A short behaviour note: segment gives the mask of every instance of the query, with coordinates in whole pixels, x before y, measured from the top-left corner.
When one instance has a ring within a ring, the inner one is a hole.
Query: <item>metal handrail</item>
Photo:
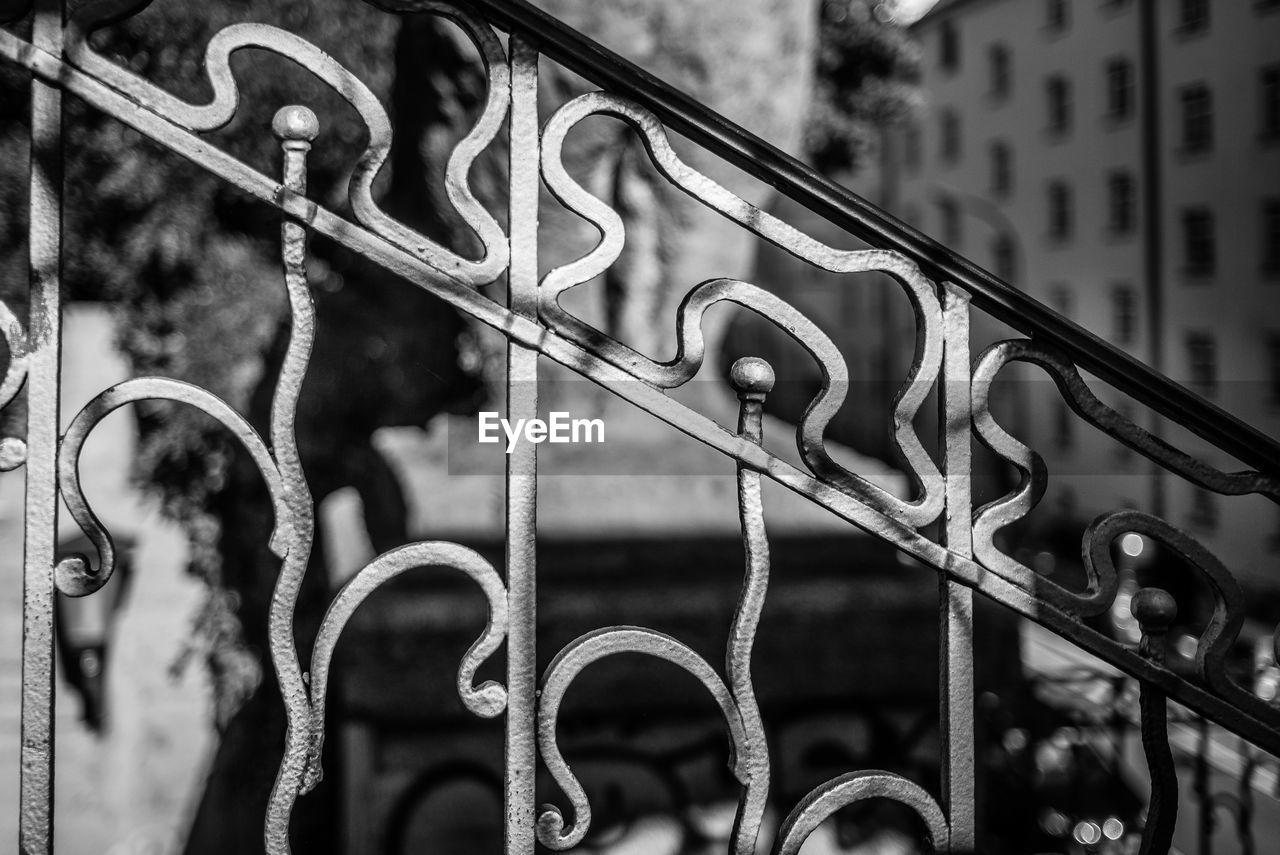
[[[683,669],[717,702],[728,730],[733,776],[742,785],[732,851],[756,852],[772,779],[767,730],[751,678],[753,648],[767,593],[771,561],[761,482],[775,481],[938,571],[941,801],[905,776],[871,770],[850,771],[817,786],[780,825],[773,852],[794,855],[817,827],[843,806],[868,798],[888,798],[915,810],[941,852],[977,852],[973,597],[980,592],[1139,680],[1139,718],[1152,785],[1142,852],[1168,852],[1177,816],[1178,776],[1168,738],[1168,700],[1177,700],[1280,756],[1280,710],[1230,677],[1226,657],[1238,637],[1246,602],[1234,575],[1197,540],[1159,517],[1125,508],[1095,518],[1081,538],[1086,591],[1060,585],[1004,553],[994,536],[1037,506],[1048,474],[1042,458],[1004,432],[989,410],[992,380],[1012,360],[1048,370],[1068,406],[1087,423],[1195,485],[1224,495],[1260,494],[1280,503],[1280,448],[1277,443],[522,0],[368,0],[394,12],[431,12],[459,22],[480,52],[488,74],[485,108],[445,168],[451,202],[485,248],[481,259],[463,258],[387,215],[373,198],[372,185],[391,148],[391,118],[366,83],[302,36],[267,24],[233,24],[210,39],[203,68],[216,93],[208,104],[190,104],[93,50],[87,39],[95,28],[147,3],[87,3],[64,25],[65,0],[36,0],[31,41],[0,27],[0,57],[31,70],[30,313],[26,330],[0,301],[0,328],[12,357],[0,381],[0,407],[28,384],[27,440],[0,447],[0,470],[26,464],[21,820],[22,851],[49,855],[53,842],[54,594],[89,596],[107,584],[119,557],[109,532],[91,508],[80,478],[81,451],[94,428],[117,408],[154,398],[192,406],[219,421],[261,474],[275,528],[269,546],[281,562],[269,602],[259,600],[287,727],[276,783],[264,798],[264,843],[272,855],[288,855],[292,810],[320,780],[334,650],[355,609],[381,585],[412,569],[443,566],[468,575],[489,602],[486,628],[459,663],[457,697],[473,716],[505,719],[506,852],[573,848],[591,827],[590,802],[556,739],[561,703],[581,669],[616,653],[642,653]],[[605,626],[570,641],[538,676],[537,441],[520,444],[506,466],[504,570],[459,543],[420,540],[383,552],[355,573],[328,605],[305,664],[294,623],[316,534],[315,507],[297,445],[298,402],[318,329],[306,264],[309,234],[325,236],[414,283],[507,338],[507,419],[537,417],[540,357],[560,363],[735,461],[745,576],[720,671],[679,639],[643,626]],[[169,377],[136,377],[101,391],[60,429],[63,93],[74,96],[284,214],[279,245],[291,321],[264,437],[237,409],[209,389]],[[557,295],[598,275],[576,260],[539,278],[539,197],[543,188],[600,230],[604,250],[623,237],[563,168],[563,142],[575,123],[592,115],[615,115],[642,132],[655,165],[671,183],[750,231],[829,273],[885,272],[898,277],[917,311],[917,360],[895,404],[892,441],[919,489],[910,501],[889,494],[834,461],[822,439],[849,377],[839,350],[811,320],[776,296],[738,279],[708,279],[689,292],[678,313],[679,357],[659,364],[562,310]],[[238,93],[230,55],[243,47],[269,50],[296,62],[333,88],[364,120],[370,140],[350,179],[350,219],[306,195],[307,158],[321,121],[305,104],[285,105],[271,123],[280,147],[280,173],[270,177],[201,137],[234,119]],[[764,359],[738,359],[729,375],[740,402],[736,432],[666,393],[694,379],[706,358],[701,317],[726,300],[767,317],[804,347],[822,369],[823,385],[796,431],[802,469],[765,448],[762,417],[775,372]],[[1111,546],[1124,533],[1139,533],[1162,544],[1199,572],[1213,597],[1214,617],[1197,641],[1194,678],[1163,663],[1178,600],[1160,587],[1124,592],[1141,637],[1137,650],[1084,622],[1120,603],[1122,577]],[[668,126],[685,136],[886,252],[838,251],[811,239],[678,161],[666,139]],[[1079,375],[1077,364],[1265,472],[1226,473],[1174,449],[1096,399]],[[507,228],[471,193],[468,170],[509,124]],[[973,510],[971,444],[974,436],[1025,475],[1013,493]],[[539,52],[612,92],[581,95],[560,106],[539,132]],[[1032,338],[999,342],[971,367],[969,302]],[[57,559],[54,548],[59,497],[98,555]],[[913,430],[913,419],[935,382],[941,400],[936,461]],[[571,805],[535,809],[539,762]],[[505,645],[506,681],[475,682],[479,668]],[[479,290],[506,274],[507,305]],[[512,35],[505,52],[490,23]]]
[[[520,34],[545,55],[597,85],[643,104],[668,126],[852,234],[880,248],[892,248],[912,258],[932,279],[953,282],[971,296],[973,305],[1020,332],[1064,351],[1077,365],[1264,474],[1280,475],[1280,441],[1267,435],[905,223],[684,93],[524,0],[464,0],[501,29]],[[413,11],[425,5],[425,0],[374,0],[375,4],[395,12]]]

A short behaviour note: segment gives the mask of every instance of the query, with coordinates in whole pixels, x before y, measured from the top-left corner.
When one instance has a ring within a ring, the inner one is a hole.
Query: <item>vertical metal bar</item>
[[[19,846],[22,855],[50,855],[53,846],[54,578],[57,500],[57,450],[59,422],[61,225],[62,213],[62,105],[60,89],[33,78],[31,85],[31,145],[29,253],[30,267],[27,458],[24,551],[22,703],[22,723]],[[62,56],[63,0],[36,0],[32,40],[37,49]]]
[[[290,330],[270,411],[270,437],[274,456],[284,487],[291,525],[288,545],[268,613],[271,658],[286,711],[285,753],[267,808],[263,839],[268,853],[288,853],[290,819],[296,794],[308,792],[320,779],[320,755],[310,756],[308,734],[312,725],[307,682],[298,661],[293,620],[296,604],[312,549],[315,526],[313,499],[302,466],[295,427],[299,399],[316,333],[316,312],[307,279],[306,265],[308,232],[301,223],[285,216],[281,226],[281,260],[290,309]],[[303,197],[307,190],[307,156],[321,128],[317,115],[306,106],[292,105],[281,108],[273,118],[272,129],[283,149],[282,182],[284,190]]]
[[[950,853],[968,853],[976,851],[973,649],[973,591],[943,574],[940,578],[940,680],[943,781],[943,799],[950,825]],[[973,558],[971,518],[971,393],[968,294],[945,282],[942,293],[944,340],[942,387],[939,394],[944,447],[943,466],[946,478],[943,541],[948,550],[967,559]]]
[[[1210,733],[1208,719],[1200,715],[1197,719],[1198,742],[1194,766],[1193,789],[1197,800],[1199,813],[1198,836],[1198,855],[1212,855],[1213,848],[1212,843],[1216,825],[1215,809],[1216,805],[1210,787],[1209,753],[1210,749]]]
[[[1239,855],[1254,855],[1255,848],[1252,824],[1254,812],[1254,801],[1252,779],[1258,765],[1259,759],[1258,752],[1242,737],[1238,742],[1238,751],[1246,760],[1242,769],[1237,794],[1237,836],[1240,846]]]
[[[1169,855],[1176,824],[1180,797],[1176,767],[1169,744],[1168,732],[1167,697],[1163,689],[1155,683],[1139,681],[1139,706],[1141,738],[1151,783],[1151,792],[1138,855]],[[1164,665],[1167,631],[1177,614],[1176,602],[1166,591],[1156,588],[1142,588],[1131,599],[1130,611],[1141,629],[1140,654],[1158,665]]]
[[[509,610],[505,805],[506,855],[532,855],[535,846],[536,710],[536,552],[537,444],[521,441],[507,456],[506,557]],[[512,311],[527,318],[536,318],[539,167],[539,133],[537,117],[537,51],[528,43],[514,35],[510,41],[511,89],[509,230],[511,247],[507,302]],[[507,363],[508,420],[536,418],[538,402],[537,352],[509,339]]]
[[[749,776],[733,827],[733,852],[747,854],[755,852],[770,789],[770,760],[763,721],[754,689],[751,665],[752,651],[767,592],[770,568],[770,554],[762,501],[761,474],[739,462],[737,468],[739,514],[746,565],[744,584],[731,627],[726,657],[726,672],[732,694],[741,716],[745,740],[738,752],[738,762],[744,766]],[[751,356],[735,361],[730,373],[730,380],[740,400],[738,434],[755,444],[763,444],[762,414],[766,395],[775,385],[775,373],[767,361]]]

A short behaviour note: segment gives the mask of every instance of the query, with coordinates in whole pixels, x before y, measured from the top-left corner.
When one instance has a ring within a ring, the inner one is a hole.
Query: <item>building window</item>
[[[947,71],[956,71],[959,66],[959,35],[954,23],[948,20],[942,23],[940,35],[940,66]]]
[[[1273,140],[1280,139],[1280,65],[1272,65],[1262,69],[1260,73],[1261,108],[1260,113],[1260,135],[1265,140]]]
[[[1124,119],[1132,116],[1134,104],[1134,73],[1132,63],[1125,58],[1117,58],[1109,61],[1106,66],[1107,104],[1107,116],[1114,120]]]
[[[1268,388],[1270,403],[1275,406],[1280,406],[1280,333],[1272,333],[1267,340]]]
[[[1263,200],[1262,266],[1263,272],[1272,275],[1280,274],[1280,198],[1271,198]]]
[[[1115,285],[1111,291],[1113,339],[1116,344],[1123,345],[1131,344],[1135,341],[1137,333],[1137,320],[1136,295],[1131,287],[1124,285]]]
[[[1212,105],[1212,97],[1208,88],[1200,83],[1182,89],[1180,93],[1182,138],[1183,151],[1190,153],[1205,151],[1211,147],[1213,142]]]
[[[1179,31],[1185,33],[1196,32],[1207,28],[1209,21],[1209,0],[1179,0],[1178,25]]]
[[[946,110],[941,114],[940,125],[940,152],[943,162],[954,163],[960,158],[960,119],[958,114],[951,110]]]
[[[1046,0],[1046,27],[1054,32],[1063,29],[1069,24],[1069,12],[1067,0]]]
[[[1213,213],[1204,207],[1185,210],[1182,215],[1185,272],[1192,275],[1208,275],[1213,273],[1216,265],[1216,254]]]
[[[1216,495],[1207,490],[1198,488],[1193,488],[1191,496],[1191,505],[1188,517],[1189,525],[1199,529],[1209,531],[1216,529],[1218,522]]]
[[[1004,281],[1013,284],[1016,277],[1016,253],[1014,241],[1009,234],[1001,234],[993,240],[992,253],[996,275]]]
[[[1132,232],[1135,225],[1135,183],[1133,178],[1128,172],[1118,171],[1110,174],[1107,179],[1108,195],[1108,229],[1112,234],[1123,235]]]
[[[1071,100],[1070,83],[1064,76],[1056,75],[1049,78],[1046,83],[1047,113],[1048,128],[1051,133],[1062,134],[1070,130],[1071,120]]]
[[[938,202],[938,206],[943,242],[953,248],[959,244],[961,237],[959,211],[956,202],[945,197]]]
[[[1010,51],[1005,46],[996,44],[990,47],[988,52],[991,96],[998,99],[1007,98],[1011,90],[1011,60]]]
[[[1207,396],[1214,395],[1217,385],[1217,363],[1215,342],[1208,333],[1189,333],[1186,340],[1189,371],[1189,382],[1198,391]]]
[[[1013,185],[1012,162],[1012,153],[1008,144],[997,140],[990,145],[991,189],[992,194],[997,197],[1006,197],[1011,193]]]
[[[1052,181],[1048,186],[1048,233],[1051,238],[1058,240],[1064,240],[1071,236],[1073,228],[1073,222],[1072,201],[1070,188],[1063,181]]]
[[[915,171],[920,167],[921,159],[921,135],[920,128],[913,123],[905,127],[903,137],[903,158],[906,168]]]

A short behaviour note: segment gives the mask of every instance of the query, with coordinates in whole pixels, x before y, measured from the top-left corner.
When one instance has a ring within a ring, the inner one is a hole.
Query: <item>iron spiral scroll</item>
[[[1162,442],[1096,399],[1069,353],[1038,337],[1000,342],[971,364],[969,329],[972,289],[931,276],[904,238],[858,252],[833,249],[742,199],[675,155],[661,117],[676,108],[610,91],[588,93],[561,106],[539,127],[539,53],[560,58],[561,30],[529,31],[522,2],[509,15],[488,2],[375,1],[393,13],[447,16],[467,33],[485,65],[488,89],[480,116],[447,161],[447,197],[483,247],[479,258],[465,258],[392,218],[377,205],[371,189],[390,152],[391,121],[371,90],[317,46],[279,28],[249,22],[224,28],[208,44],[203,70],[214,94],[207,104],[190,104],[92,50],[92,31],[147,8],[151,0],[96,0],[83,5],[64,27],[60,2],[37,0],[32,41],[0,28],[0,56],[33,74],[33,297],[27,330],[0,304],[0,322],[10,357],[0,388],[0,406],[27,384],[33,419],[26,440],[0,440],[0,469],[27,465],[29,479],[48,488],[29,494],[28,542],[49,542],[28,554],[27,577],[71,596],[89,596],[109,583],[116,560],[113,539],[92,511],[80,483],[79,458],[86,439],[107,414],[140,400],[167,399],[205,411],[243,444],[267,485],[275,515],[270,547],[281,563],[270,615],[270,654],[289,718],[285,749],[265,821],[266,852],[288,854],[290,812],[320,778],[328,678],[335,646],[353,612],[378,586],[415,568],[444,567],[463,573],[481,589],[488,606],[488,622],[459,665],[456,689],[465,707],[478,717],[507,717],[507,852],[573,848],[591,823],[591,805],[558,746],[556,724],[561,702],[579,672],[621,651],[661,658],[690,672],[714,699],[729,733],[729,766],[741,789],[730,851],[754,854],[770,792],[770,757],[750,664],[771,570],[760,479],[772,479],[941,573],[944,773],[940,798],[902,776],[876,770],[850,770],[818,787],[789,812],[773,844],[774,855],[794,855],[817,826],[844,806],[873,797],[897,801],[918,814],[938,852],[975,852],[971,595],[974,590],[1049,628],[1142,682],[1143,740],[1156,781],[1143,852],[1168,852],[1177,796],[1165,717],[1166,698],[1177,700],[1274,753],[1280,752],[1280,711],[1230,680],[1223,661],[1244,620],[1243,595],[1229,570],[1193,538],[1158,517],[1126,509],[1103,514],[1081,535],[1087,589],[1065,589],[1002,552],[995,533],[1032,512],[1049,475],[1042,458],[999,426],[990,410],[990,384],[1007,362],[1028,361],[1047,370],[1076,416],[1194,485],[1228,495],[1254,493],[1280,503],[1279,470],[1220,471]],[[297,450],[296,407],[315,337],[314,310],[306,277],[307,238],[314,231],[366,257],[502,333],[508,339],[510,413],[535,413],[538,357],[566,366],[733,460],[746,569],[722,673],[679,640],[644,627],[604,627],[568,643],[540,677],[532,669],[536,451],[521,452],[509,464],[506,574],[463,545],[434,541],[409,544],[374,558],[333,597],[305,671],[293,639],[294,606],[316,534],[313,501]],[[269,435],[262,438],[239,412],[206,389],[163,377],[137,378],[102,391],[57,435],[59,313],[56,274],[61,199],[50,169],[60,155],[60,94],[67,91],[283,213],[280,249],[292,330],[272,404]],[[635,131],[660,176],[699,203],[818,269],[850,277],[881,273],[901,286],[915,318],[914,358],[895,399],[890,433],[912,483],[912,497],[895,496],[835,462],[823,438],[848,389],[848,371],[835,344],[810,319],[775,295],[745,281],[714,278],[690,288],[675,317],[676,358],[664,363],[614,340],[560,306],[561,295],[592,280],[616,262],[626,239],[623,218],[577,183],[563,166],[562,146],[574,127],[592,114],[618,117]],[[370,141],[351,171],[348,220],[306,194],[306,160],[320,121],[306,106],[285,107],[273,122],[284,160],[279,178],[258,173],[200,137],[234,119],[240,98],[230,56],[245,49],[268,50],[292,61],[339,93],[363,119]],[[704,361],[703,318],[709,307],[724,300],[755,311],[800,344],[816,362],[823,381],[795,431],[802,467],[789,463],[764,444],[761,412],[774,375],[763,359],[738,360],[730,376],[741,403],[737,427],[724,426],[666,394],[691,380]],[[1123,645],[1082,622],[1112,606],[1119,586],[1110,544],[1130,531],[1157,540],[1199,570],[1214,596],[1212,621],[1197,642],[1194,675],[1182,675],[1164,666],[1159,640],[1177,606],[1167,592],[1151,590],[1134,603],[1145,637],[1140,649]],[[22,846],[33,855],[51,853],[51,666],[35,647],[25,662]],[[600,231],[599,243],[580,257],[537,277],[539,187]],[[507,227],[481,204],[469,181],[470,167],[509,125],[510,179]],[[1009,495],[975,510],[971,504],[971,434],[1019,472],[1022,482]],[[52,561],[52,515],[58,492],[98,554]],[[912,423],[933,391],[942,400],[941,463],[934,461]],[[533,771],[540,760],[571,806],[534,808]],[[507,680],[475,684],[477,669],[506,643]],[[32,601],[24,613],[29,635],[46,631],[45,601]],[[485,289],[506,275],[505,306]],[[24,4],[6,4],[0,13],[25,14]],[[505,46],[493,27],[511,31]]]

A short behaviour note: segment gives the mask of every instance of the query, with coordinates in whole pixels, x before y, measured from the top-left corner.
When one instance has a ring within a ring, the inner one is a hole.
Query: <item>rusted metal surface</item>
[[[64,30],[59,0],[38,0],[32,41],[0,28],[0,56],[32,73],[31,313],[27,331],[1,306],[0,322],[11,357],[0,385],[0,405],[29,385],[28,437],[0,439],[0,469],[27,463],[21,851],[49,855],[52,844],[52,607],[54,587],[71,596],[92,595],[111,579],[116,550],[80,486],[79,457],[86,439],[107,413],[143,399],[165,399],[202,409],[240,440],[264,477],[276,516],[270,547],[281,561],[269,615],[270,653],[288,716],[285,750],[263,826],[266,852],[287,854],[292,807],[319,781],[328,681],[335,647],[352,613],[377,587],[415,567],[442,566],[464,572],[485,594],[488,624],[459,664],[456,690],[471,715],[506,718],[505,837],[508,854],[575,847],[591,827],[592,805],[558,745],[557,722],[564,698],[583,669],[620,652],[655,656],[692,674],[713,698],[728,732],[728,764],[742,790],[730,850],[754,854],[771,792],[771,760],[750,666],[771,570],[761,480],[768,477],[938,571],[943,740],[939,802],[919,783],[881,771],[850,770],[813,790],[786,818],[771,851],[795,854],[816,827],[844,806],[873,797],[897,800],[918,813],[937,851],[979,852],[975,796],[973,591],[1055,631],[1141,682],[1143,737],[1152,768],[1153,795],[1143,852],[1167,852],[1177,802],[1165,704],[1172,697],[1272,752],[1280,752],[1280,711],[1230,680],[1224,658],[1240,631],[1245,607],[1235,578],[1204,546],[1162,519],[1130,509],[1103,513],[1081,536],[1086,588],[1074,591],[1045,578],[999,549],[997,532],[1032,512],[1050,476],[1042,457],[1001,428],[990,411],[991,383],[1009,361],[1029,362],[1047,370],[1076,416],[1194,485],[1228,495],[1255,493],[1280,503],[1280,448],[1226,415],[884,214],[820,179],[763,143],[522,3],[383,0],[375,4],[396,12],[426,12],[451,18],[471,38],[486,66],[488,90],[479,118],[448,159],[448,200],[480,240],[482,256],[466,259],[391,218],[373,200],[372,185],[391,151],[392,123],[371,90],[317,46],[278,28],[248,22],[224,28],[207,45],[204,69],[214,96],[205,104],[189,104],[91,49],[92,31],[145,8],[149,0],[100,0],[82,5]],[[520,442],[507,458],[505,577],[480,555],[457,544],[420,541],[376,557],[333,598],[305,672],[294,641],[294,608],[315,535],[314,506],[297,450],[295,409],[317,329],[306,274],[308,234],[325,235],[496,329],[507,338],[507,419],[536,417],[540,357],[549,357],[724,455],[736,469],[745,572],[721,672],[681,640],[638,625],[604,627],[566,644],[541,677],[536,673],[538,445]],[[69,92],[282,213],[281,251],[292,326],[264,440],[234,408],[205,389],[162,377],[138,378],[102,391],[58,437],[61,93]],[[839,349],[816,324],[775,295],[748,282],[720,277],[690,287],[673,321],[676,357],[664,363],[610,338],[560,305],[560,296],[609,270],[625,246],[622,218],[571,177],[561,158],[567,137],[582,120],[598,114],[618,118],[634,129],[660,176],[694,200],[820,270],[846,275],[852,288],[876,273],[900,285],[916,319],[912,363],[895,396],[891,433],[914,488],[907,498],[891,494],[834,461],[823,436],[848,391],[849,373]],[[284,169],[277,180],[238,161],[200,135],[232,121],[240,100],[230,56],[245,47],[268,50],[290,59],[332,87],[364,120],[370,135],[347,188],[352,220],[307,197],[306,159],[321,122],[306,106],[287,106],[275,116]],[[704,363],[703,317],[712,306],[727,301],[757,312],[807,350],[823,379],[795,432],[802,468],[765,449],[761,413],[774,373],[762,359],[740,359],[729,376],[741,402],[737,427],[721,424],[667,394],[692,380]],[[1197,643],[1193,675],[1168,669],[1155,640],[1172,617],[1168,594],[1144,594],[1133,606],[1146,634],[1140,650],[1105,635],[1080,620],[1111,608],[1119,586],[1110,546],[1130,531],[1155,539],[1198,569],[1214,598],[1212,618]],[[681,160],[667,140],[668,125],[866,238],[873,248],[851,252],[830,247],[746,201]],[[1088,369],[1255,467],[1255,471],[1223,473],[1151,435],[1094,397],[1079,372]],[[602,235],[596,247],[538,279],[540,187]],[[509,124],[508,229],[480,204],[468,180],[472,164]],[[538,57],[552,58],[607,87],[559,105],[539,128]],[[970,440],[974,435],[1022,476],[1015,491],[973,510]],[[970,366],[971,306],[1036,337],[998,343]],[[98,554],[54,561],[56,499],[59,493]],[[569,804],[535,811],[534,780],[541,762]],[[477,669],[506,641],[506,683],[474,683]],[[932,391],[938,392],[939,435],[921,438],[914,419]],[[506,306],[481,289],[506,276]],[[508,29],[506,49],[492,27]]]

